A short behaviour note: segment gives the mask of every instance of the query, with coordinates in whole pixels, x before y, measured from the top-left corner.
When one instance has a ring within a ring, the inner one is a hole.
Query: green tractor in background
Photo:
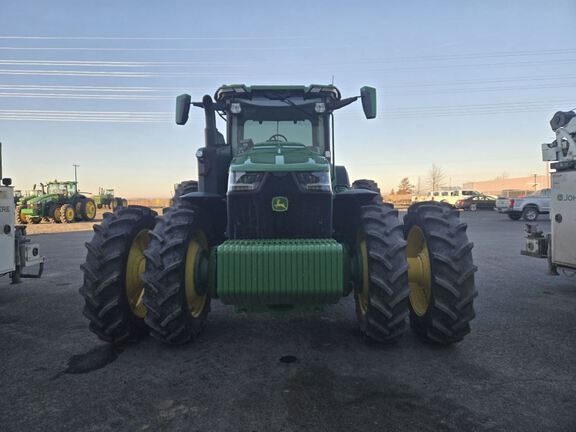
[[[36,224],[44,220],[51,223],[71,223],[82,220],[86,221],[90,221],[94,219],[96,215],[96,205],[93,199],[87,197],[78,192],[77,183],[73,181],[61,182],[55,180],[46,185],[45,193],[38,196],[27,198],[19,202],[16,208],[16,220],[18,224],[25,224],[29,223]]]
[[[127,200],[119,197],[115,197],[114,189],[106,189],[99,187],[99,191],[97,195],[93,195],[92,198],[96,204],[98,209],[105,207],[109,209],[115,209],[118,207],[127,207],[128,205]]]
[[[206,94],[200,102],[192,102],[189,94],[177,97],[176,124],[186,124],[191,104],[205,110],[205,146],[197,150],[199,181],[176,198],[161,217],[146,207],[132,206],[107,214],[88,245],[87,259],[82,266],[84,281],[80,291],[85,300],[84,314],[90,322],[90,329],[104,340],[118,345],[149,333],[166,344],[181,344],[194,340],[205,327],[213,298],[242,312],[275,311],[315,311],[353,295],[359,327],[366,338],[384,343],[396,343],[406,330],[408,318],[414,331],[425,341],[445,345],[460,341],[470,330],[469,322],[474,318],[475,270],[465,224],[460,222],[458,210],[439,202],[420,202],[409,209],[402,223],[392,206],[383,202],[375,182],[363,180],[350,184],[345,167],[334,164],[334,112],[360,99],[366,118],[376,118],[376,89],[364,86],[358,96],[343,99],[334,85],[288,86],[256,86],[234,85],[219,87],[214,99]],[[216,112],[226,119],[226,138],[216,128]]]

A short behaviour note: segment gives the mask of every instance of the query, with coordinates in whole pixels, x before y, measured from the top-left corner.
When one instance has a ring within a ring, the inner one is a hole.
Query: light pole
[[[75,181],[77,184],[77,168],[80,166],[76,164],[73,164],[74,169],[75,173]]]

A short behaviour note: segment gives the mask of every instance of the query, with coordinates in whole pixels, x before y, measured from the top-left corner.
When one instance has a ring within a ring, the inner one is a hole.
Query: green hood
[[[230,170],[235,171],[258,172],[283,171],[289,172],[298,171],[330,171],[330,166],[328,160],[308,147],[298,143],[261,143],[238,155],[231,161]]]
[[[58,197],[58,194],[47,194],[43,195],[39,195],[41,196],[31,198],[26,201],[26,204],[37,204],[45,201],[49,201],[53,199]]]

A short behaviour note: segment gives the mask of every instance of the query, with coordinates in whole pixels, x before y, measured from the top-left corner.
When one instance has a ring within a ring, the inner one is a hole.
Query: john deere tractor
[[[360,99],[366,118],[376,118],[376,89],[363,86],[358,97],[342,98],[338,89],[331,85],[291,86],[258,86],[230,85],[219,88],[213,98],[207,95],[199,102],[192,102],[189,94],[177,97],[176,124],[186,124],[191,106],[203,109],[205,117],[205,145],[197,150],[199,179],[197,189],[177,197],[161,217],[147,207],[129,206],[107,215],[89,244],[86,262],[82,265],[85,279],[80,291],[85,300],[84,314],[90,320],[90,329],[105,341],[120,344],[148,334],[168,344],[182,344],[196,339],[206,325],[211,301],[217,299],[241,312],[278,311],[316,311],[353,295],[359,327],[366,338],[385,343],[395,343],[406,331],[408,318],[414,331],[425,341],[445,345],[460,341],[470,330],[475,295],[474,266],[465,224],[460,222],[458,212],[449,205],[435,202],[420,202],[409,209],[402,223],[393,207],[383,202],[374,181],[363,180],[350,184],[345,167],[334,164],[334,112]],[[216,129],[216,112],[226,119],[226,137]]]
[[[40,223],[43,220],[53,223],[70,223],[81,220],[89,221],[94,219],[96,215],[96,206],[93,200],[79,193],[77,187],[77,183],[73,181],[61,182],[55,180],[46,184],[46,193],[20,201],[16,209],[16,219],[18,224],[26,224],[30,222],[34,224]]]
[[[98,209],[105,207],[109,209],[114,209],[121,206],[126,207],[128,204],[127,200],[119,197],[115,197],[114,189],[106,189],[99,187],[98,195],[91,196],[95,202]]]

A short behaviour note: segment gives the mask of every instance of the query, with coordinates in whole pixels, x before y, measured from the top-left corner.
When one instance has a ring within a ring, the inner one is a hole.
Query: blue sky
[[[194,110],[187,126],[179,127],[173,123],[174,96],[186,91],[198,99],[225,83],[270,84],[308,84],[335,81],[344,95],[355,95],[363,84],[376,86],[379,93],[379,119],[364,120],[359,103],[339,111],[336,118],[337,162],[347,166],[352,178],[374,178],[388,192],[405,176],[424,185],[427,172],[433,163],[442,167],[452,185],[501,175],[520,176],[543,172],[539,145],[554,138],[547,122],[555,111],[576,108],[576,43],[572,29],[576,18],[576,1],[372,1],[291,1],[289,6],[277,2],[105,1],[81,2],[76,1],[2,0],[0,19],[0,139],[3,143],[4,172],[13,178],[18,189],[27,189],[39,181],[73,178],[73,163],[79,164],[80,189],[94,193],[99,186],[115,187],[119,194],[130,197],[170,195],[174,182],[196,178],[195,151],[203,142],[203,120],[201,110]]]

